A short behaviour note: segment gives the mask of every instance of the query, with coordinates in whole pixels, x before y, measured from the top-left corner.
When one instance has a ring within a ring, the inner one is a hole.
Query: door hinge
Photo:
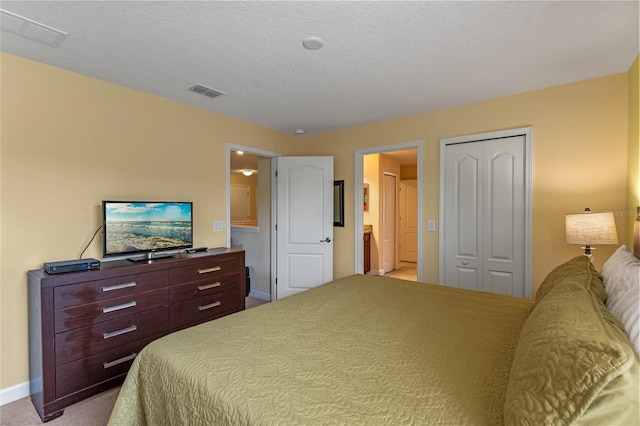
[[[275,177],[278,178],[278,172],[276,169],[275,173]]]
[[[276,276],[275,281],[276,286],[278,284],[278,280]]]
[[[276,223],[275,225],[275,229],[277,232],[278,228],[278,226]]]

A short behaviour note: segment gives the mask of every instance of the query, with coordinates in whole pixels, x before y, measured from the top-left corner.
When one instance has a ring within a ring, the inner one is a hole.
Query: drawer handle
[[[104,362],[103,364],[103,368],[106,369],[113,367],[120,364],[124,363],[133,359],[137,356],[137,353],[132,353],[132,354],[110,362]]]
[[[107,287],[103,287],[101,291],[106,292],[128,288],[135,287],[137,283],[134,281],[131,282],[115,285]]]
[[[137,325],[133,325],[122,329],[111,332],[103,333],[103,338],[104,340],[124,334],[136,331],[137,329]]]
[[[199,310],[202,311],[222,305],[220,301],[218,301],[207,305],[199,306],[198,307]]]
[[[207,273],[214,272],[221,270],[221,268],[220,266],[216,266],[216,267],[207,268],[203,269],[199,269],[198,272],[199,274],[203,274]]]
[[[104,308],[102,310],[103,313],[108,313],[136,306],[138,302],[134,301],[131,301],[131,302]]]
[[[216,282],[214,283],[209,284],[205,285],[202,285],[198,286],[198,290],[201,291],[217,287],[218,287],[222,284],[220,282]]]

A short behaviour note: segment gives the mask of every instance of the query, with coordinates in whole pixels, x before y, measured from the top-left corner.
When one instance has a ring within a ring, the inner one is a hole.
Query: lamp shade
[[[618,244],[618,238],[613,213],[592,213],[587,212],[578,214],[570,214],[566,215],[566,244],[595,245]]]

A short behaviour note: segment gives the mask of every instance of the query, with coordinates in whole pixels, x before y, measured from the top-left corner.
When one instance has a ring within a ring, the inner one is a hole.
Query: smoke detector
[[[201,84],[194,84],[194,85],[188,88],[188,90],[201,94],[208,97],[215,98],[222,95],[225,95],[225,93],[208,87]]]
[[[308,37],[303,40],[302,44],[306,49],[311,50],[317,50],[323,47],[324,45],[324,40],[319,37],[313,36],[312,37]]]

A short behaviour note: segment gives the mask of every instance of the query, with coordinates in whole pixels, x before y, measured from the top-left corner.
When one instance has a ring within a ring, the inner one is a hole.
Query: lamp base
[[[595,250],[595,248],[590,246],[591,245],[587,245],[583,247],[580,247],[584,250],[584,254],[583,255],[589,258],[589,259],[593,264],[594,257],[592,253],[593,250]]]

